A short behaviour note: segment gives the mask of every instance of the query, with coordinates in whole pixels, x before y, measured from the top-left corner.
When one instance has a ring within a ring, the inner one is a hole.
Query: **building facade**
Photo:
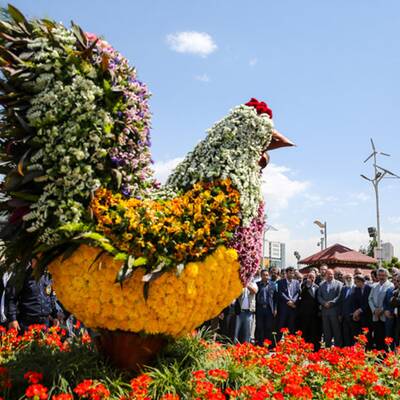
[[[285,243],[273,241],[264,240],[263,251],[263,265],[266,267],[275,266],[281,269],[286,267],[286,252]]]
[[[391,260],[394,256],[394,249],[393,245],[389,242],[385,242],[387,243],[382,243],[382,260],[387,261],[391,261]]]

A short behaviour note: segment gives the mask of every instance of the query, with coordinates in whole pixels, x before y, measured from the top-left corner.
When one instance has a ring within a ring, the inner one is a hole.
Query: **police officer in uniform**
[[[52,282],[50,277],[46,272],[38,281],[34,278],[32,273],[35,265],[35,260],[33,260],[31,265],[27,268],[25,278],[21,289],[17,290],[15,286],[11,284],[7,291],[6,296],[6,311],[9,329],[13,328],[23,332],[27,330],[30,325],[37,324],[42,324],[48,327],[52,325],[58,326],[59,322],[57,318],[56,296],[52,288]]]

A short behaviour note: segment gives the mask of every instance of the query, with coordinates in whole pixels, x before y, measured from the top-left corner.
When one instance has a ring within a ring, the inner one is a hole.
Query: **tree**
[[[371,257],[374,257],[374,250],[377,246],[377,242],[375,238],[372,238],[369,242],[367,247],[361,246],[359,250],[362,253]]]
[[[383,261],[382,266],[387,269],[391,272],[392,272],[393,268],[400,270],[400,262],[398,258],[396,257],[391,257],[393,258],[389,261]]]

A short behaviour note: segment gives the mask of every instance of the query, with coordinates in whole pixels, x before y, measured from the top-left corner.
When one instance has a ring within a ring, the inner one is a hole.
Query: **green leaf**
[[[81,235],[79,235],[83,238],[91,239],[100,242],[108,242],[108,239],[106,238],[102,235],[96,232],[86,232]]]
[[[5,66],[9,64],[8,60],[7,62],[3,57],[0,57],[0,66]]]
[[[19,161],[17,166],[17,170],[20,175],[23,176],[24,176],[23,170],[24,168],[24,164],[27,157],[31,151],[31,149],[28,149],[23,155]]]
[[[19,57],[9,50],[2,46],[0,46],[0,52],[5,59],[10,62],[24,65],[24,61],[19,58]]]
[[[89,267],[89,269],[103,256],[106,252],[107,251],[103,250],[98,253]],[[100,262],[99,264],[101,264]],[[99,266],[100,268],[100,265]]]
[[[11,192],[10,195],[16,198],[22,199],[27,201],[34,202],[38,201],[39,197],[38,195],[33,194],[25,192]]]
[[[24,130],[24,131],[28,133],[32,133],[33,132],[33,128],[16,112],[14,112],[14,115],[18,121],[20,125]]]
[[[128,254],[120,252],[116,254],[114,258],[117,261],[126,261],[128,257]]]
[[[134,267],[138,267],[146,265],[148,261],[146,257],[138,257],[138,258],[134,260],[133,265]]]
[[[87,45],[87,39],[86,35],[81,28],[72,21],[71,22],[71,29],[73,33],[77,39],[80,45],[85,49],[86,49]]]
[[[9,191],[17,189],[21,184],[22,180],[22,177],[18,174],[16,170],[13,170],[7,175],[4,181],[4,187],[5,191]]]
[[[71,257],[76,250],[80,247],[80,244],[78,243],[73,243],[66,249],[62,255],[62,261],[64,261]]]
[[[145,282],[143,286],[143,296],[145,300],[146,301],[147,301],[149,294],[149,289],[150,285],[149,282]]]
[[[16,23],[19,23],[24,24],[28,27],[30,27],[30,25],[28,21],[22,13],[15,7],[10,4],[8,4],[8,12],[9,14]]]
[[[76,222],[78,223],[69,223],[62,226],[57,229],[61,231],[74,232],[80,232],[84,231],[88,229],[88,225],[85,224],[80,222]]]
[[[155,269],[148,273],[143,276],[142,279],[143,282],[147,282],[149,283],[154,280],[161,276],[163,273],[163,269],[165,266],[164,262],[160,263]]]

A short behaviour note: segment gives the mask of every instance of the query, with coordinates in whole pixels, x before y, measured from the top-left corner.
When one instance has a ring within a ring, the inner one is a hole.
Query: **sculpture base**
[[[98,349],[104,356],[108,358],[113,365],[119,369],[131,372],[140,372],[143,366],[150,364],[161,350],[167,345],[168,341],[166,337],[162,335],[147,335],[123,331],[115,331],[101,330],[99,335],[95,340]]]

